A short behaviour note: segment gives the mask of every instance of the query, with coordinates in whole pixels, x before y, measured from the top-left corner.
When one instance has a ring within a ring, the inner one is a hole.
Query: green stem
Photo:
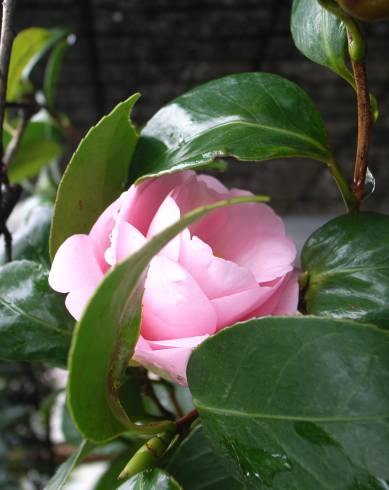
[[[365,41],[363,37],[357,24],[352,17],[345,12],[334,0],[318,0],[320,4],[327,10],[333,14],[338,18],[346,25],[347,31],[351,34],[352,42],[349,42],[348,46],[350,57],[353,61],[361,62],[365,58],[366,46]]]
[[[335,159],[332,159],[328,164],[329,169],[339,188],[343,198],[345,204],[348,210],[350,211],[354,210],[358,202],[357,198],[355,196],[351,190],[349,185]]]

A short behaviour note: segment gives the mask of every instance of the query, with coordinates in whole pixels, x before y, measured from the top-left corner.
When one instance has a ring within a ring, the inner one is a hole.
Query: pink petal
[[[197,336],[214,333],[216,326],[216,314],[210,302],[191,275],[177,263],[163,256],[155,256],[152,261],[147,276],[144,295],[141,332],[143,337],[150,340],[163,340]]]
[[[165,348],[155,350],[150,348],[155,343],[150,341],[148,347],[143,343],[138,343],[135,350],[134,359],[136,361],[165,378],[183,386],[187,386],[186,371],[188,360],[194,348],[207,338],[207,335],[203,336],[199,336],[188,339],[177,339],[169,342],[174,347],[164,346]],[[169,341],[163,341],[164,344]]]
[[[194,174],[184,182],[173,190],[171,195],[179,207],[183,215],[196,208],[222,200],[228,197],[228,192],[224,192],[224,186],[215,184],[214,180],[216,180],[203,175],[197,176]],[[207,228],[210,220],[214,229],[221,229],[225,221],[225,217],[223,212],[218,213],[216,212],[209,215],[196,222],[190,226],[191,234],[197,235],[196,230],[200,227]]]
[[[49,284],[55,290],[63,293],[68,292],[75,288],[81,288],[92,285],[96,287],[103,277],[103,273],[100,268],[94,253],[92,242],[88,235],[73,235],[66,240],[60,247],[57,252],[53,261],[49,276]]]
[[[65,301],[65,305],[72,316],[78,321],[82,316],[84,310],[91,297],[92,297],[97,287],[92,284],[85,284],[83,288],[72,289],[66,297]]]
[[[279,286],[265,303],[264,303],[257,309],[249,314],[245,319],[260,317],[271,315],[293,315],[297,313],[299,294],[299,287],[298,283],[299,271],[295,269],[283,278]]]
[[[202,335],[204,336],[188,337],[176,339],[163,340],[151,341],[150,340],[146,341],[150,347],[154,350],[164,349],[169,348],[179,348],[183,347],[188,348],[186,347],[195,348],[201,342],[210,335]]]
[[[92,228],[89,234],[91,239],[95,255],[102,271],[106,272],[110,266],[106,263],[104,256],[105,251],[110,245],[110,235],[115,224],[115,220],[119,212],[120,206],[120,199],[117,199],[102,213]]]
[[[137,251],[146,243],[146,239],[141,232],[138,231],[135,227],[130,224],[125,222],[121,222],[118,226],[117,231],[116,259],[117,263],[123,260]]]
[[[55,256],[49,276],[49,284],[55,290],[64,293],[69,292],[65,302],[66,305],[71,314],[78,320],[80,317],[85,306],[103,277],[103,273],[99,265],[95,256],[92,241],[88,235],[73,235],[64,242],[58,250]]]
[[[238,321],[242,321],[249,313],[267,301],[269,298],[278,287],[279,286],[258,286],[252,289],[228,296],[211,300],[217,314],[218,320],[217,330],[232,325]]]
[[[226,194],[229,192],[228,188],[224,186],[224,184],[214,177],[210,175],[203,174],[199,174],[198,176],[197,174],[197,181],[205,183],[208,188],[211,189],[220,194]]]
[[[167,196],[172,190],[190,177],[194,173],[190,171],[185,171],[162,176],[158,178],[145,181],[138,186],[131,186],[130,191],[134,193],[133,199],[131,196],[126,199],[118,219],[120,221],[126,221],[134,226],[146,236],[148,230],[151,222],[154,216]]]
[[[208,243],[217,255],[236,263],[252,272],[259,283],[267,282],[283,275],[292,270],[296,254],[295,244],[289,237],[285,236],[284,226],[281,220],[270,207],[261,203],[246,203],[236,205],[211,213],[208,222],[197,229],[196,233],[204,242]],[[224,221],[220,227],[220,216],[224,216]],[[217,220],[214,224],[211,220]]]
[[[253,275],[249,270],[229,261],[214,256],[211,248],[196,236],[190,238],[189,234],[184,234],[182,242],[179,262],[194,278],[210,300],[211,299],[233,294],[258,287],[257,283]]]
[[[198,207],[221,200],[226,197],[227,193],[223,192],[220,192],[221,187],[216,185],[213,180],[211,180],[205,176],[198,177],[196,174],[192,174],[183,182],[174,188],[171,195],[178,205],[182,213],[184,214]]]
[[[169,196],[167,196],[159,208],[154,217],[147,232],[147,238],[151,238],[179,220],[181,216],[180,210],[174,200]],[[180,253],[180,244],[181,240],[180,235],[178,235],[170,241],[159,254],[166,256],[172,260],[177,261]]]

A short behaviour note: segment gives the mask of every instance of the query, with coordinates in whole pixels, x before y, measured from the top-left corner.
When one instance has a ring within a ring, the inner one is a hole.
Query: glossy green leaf
[[[51,46],[57,42],[69,32],[65,29],[46,29],[38,27],[31,27],[20,32],[16,37],[13,43],[12,47],[8,77],[7,92],[7,101],[15,101],[21,96],[26,86],[26,82],[32,70],[38,62]]]
[[[53,49],[50,55],[46,66],[44,78],[44,85],[43,89],[47,106],[52,109],[55,107],[55,92],[62,66],[63,59],[68,47],[74,42],[74,34],[69,34],[66,38],[57,44]]]
[[[187,214],[178,221],[150,240],[138,251],[112,269],[105,277],[95,292],[75,330],[69,361],[70,374],[68,388],[69,404],[73,418],[79,430],[87,439],[97,442],[103,442],[117,436],[127,428],[153,434],[167,430],[172,424],[168,421],[148,424],[136,425],[137,419],[131,420],[131,405],[126,405],[125,410],[119,396],[120,387],[125,380],[125,371],[132,354],[139,335],[139,329],[144,277],[150,261],[172,238],[195,221],[213,210],[230,204],[264,200],[260,197],[248,196],[218,202],[195,210]]]
[[[82,459],[85,456],[93,449],[93,445],[87,441],[83,441],[77,450],[64,463],[60,465],[56,472],[44,488],[44,490],[60,490],[64,488],[66,484],[69,479],[71,474],[75,467]]]
[[[203,166],[220,157],[233,156],[240,160],[256,161],[284,157],[306,157],[328,162],[332,159],[323,122],[319,113],[306,93],[295,84],[275,75],[264,73],[245,73],[229,76],[204,84],[179,97],[160,110],[148,123],[142,131],[130,170],[130,175],[132,179],[163,174],[179,170]]]
[[[17,150],[10,163],[8,174],[11,183],[19,183],[26,179],[37,175],[41,168],[63,155],[64,149],[60,141],[60,133],[48,114],[44,111],[41,111],[34,116],[27,126]],[[7,146],[11,138],[10,134],[5,132],[4,142]]]
[[[17,209],[19,215],[23,217],[19,225],[13,235],[13,241],[12,252],[13,260],[19,260],[24,259],[36,262],[48,268],[50,267],[50,260],[48,250],[48,241],[52,215],[52,206],[48,203],[37,197],[32,197],[25,200]],[[0,264],[6,263],[6,257],[4,243],[0,242]]]
[[[348,54],[346,29],[342,21],[319,4],[318,0],[294,0],[293,3],[291,19],[291,30],[293,39],[296,46],[306,57],[313,61],[330,69],[346,80],[350,85],[354,86],[354,77],[346,61]]]
[[[389,451],[389,333],[376,327],[353,322],[304,316],[298,317],[270,317],[252,320],[224,330],[202,343],[191,357],[187,373],[194,404],[199,411],[206,435],[215,449],[228,461],[231,467],[246,489],[303,490],[385,490],[389,479],[388,455]]]
[[[128,168],[138,137],[137,133],[129,118],[130,111],[140,95],[136,94],[125,101],[117,105],[110,114],[102,118],[97,125],[91,128],[75,152],[65,172],[59,187],[56,201],[50,241],[50,251],[52,258],[65,239],[74,234],[81,233],[88,233],[96,220],[108,205],[117,198],[124,189],[128,173]]]
[[[73,322],[63,303],[63,297],[49,288],[47,270],[39,264],[25,260],[20,260],[9,263],[0,267],[0,359],[20,361],[43,361],[55,366],[65,367],[70,342]]]
[[[293,0],[291,20],[291,30],[293,39],[296,46],[307,58],[316,63],[326,67],[334,72],[344,79],[355,89],[355,82],[353,74],[349,66],[348,61],[347,30],[343,22],[325,8],[321,6],[318,0]],[[374,119],[378,119],[378,108],[376,98],[370,94],[372,108],[372,112]]]
[[[155,468],[156,469],[147,470],[134,476],[119,487],[119,490],[182,490],[182,488],[174,479],[161,469]]]
[[[182,485],[185,490],[242,490],[242,485],[232,477],[228,468],[222,458],[213,451],[204,435],[201,427],[196,427],[179,447],[167,465],[167,469],[172,476]]]
[[[302,265],[305,275],[304,302],[309,313],[337,318],[346,318],[389,328],[389,216],[375,213],[360,213],[342,216],[334,219],[313,233],[305,245],[302,254]]]

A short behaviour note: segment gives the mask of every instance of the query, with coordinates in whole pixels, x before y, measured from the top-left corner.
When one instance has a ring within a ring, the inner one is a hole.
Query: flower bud
[[[155,436],[148,441],[135,453],[119,475],[119,479],[127,479],[155,465],[160,458],[164,455],[176,435],[175,431],[167,431],[169,432],[162,433]]]
[[[348,13],[353,17],[364,21],[371,22],[387,20],[389,19],[389,0],[336,0],[339,5]]]

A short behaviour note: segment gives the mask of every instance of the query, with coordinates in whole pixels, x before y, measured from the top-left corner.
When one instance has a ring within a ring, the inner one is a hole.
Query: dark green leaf
[[[48,250],[48,243],[52,214],[52,206],[36,197],[32,197],[25,200],[18,211],[24,218],[13,235],[13,240],[12,255],[14,260],[27,259],[39,263],[49,268],[50,266],[50,260]],[[4,244],[0,242],[0,264],[5,263],[5,255]]]
[[[7,100],[12,101],[16,100],[22,95],[31,72],[37,63],[52,45],[56,43],[69,32],[65,29],[46,29],[38,27],[32,27],[22,31],[18,34],[13,42],[8,76],[7,93]]]
[[[74,154],[65,172],[58,190],[51,234],[50,252],[52,257],[66,238],[77,233],[87,233],[103,210],[123,191],[128,173],[128,168],[138,137],[137,133],[129,118],[129,114],[140,94],[135,94],[125,101],[117,105],[110,114],[102,118],[96,126],[90,129]]]
[[[293,3],[291,19],[291,30],[293,39],[296,46],[306,57],[316,63],[326,67],[336,73],[344,79],[355,89],[355,82],[353,74],[347,62],[348,58],[347,35],[346,28],[342,21],[319,4],[319,0],[294,0]],[[378,114],[377,101],[373,95],[371,95],[371,101],[373,117],[377,120]]]
[[[64,149],[60,142],[60,133],[58,129],[54,124],[50,116],[45,111],[41,111],[34,116],[27,126],[20,143],[20,145],[10,163],[8,174],[9,178],[12,183],[18,183],[26,179],[34,176],[45,166],[62,155],[64,151]],[[9,133],[5,133],[5,144],[7,145],[12,137]]]
[[[346,62],[348,54],[346,29],[343,23],[337,17],[321,6],[317,0],[294,0],[293,3],[291,21],[291,30],[293,39],[297,48],[308,58],[313,61],[330,69],[346,80],[350,85],[354,86],[354,78],[352,73]]]
[[[54,475],[45,487],[44,490],[59,490],[63,489],[76,465],[83,457],[93,449],[93,445],[87,441],[83,441],[79,447],[78,450],[61,465],[59,467]]]
[[[367,323],[371,323],[389,329],[389,216],[375,213],[359,213],[339,217],[331,221],[315,232],[308,240],[304,247],[302,255],[302,266],[307,275],[304,296],[307,312],[337,318],[347,318]]]
[[[119,487],[119,490],[182,490],[182,488],[173,478],[163,471],[157,468],[153,469],[147,470],[134,476]]]
[[[194,404],[199,411],[206,435],[215,449],[228,461],[245,488],[284,490],[360,490],[386,489],[389,478],[388,458],[389,449],[389,333],[374,327],[353,322],[300,316],[302,317],[271,317],[254,320],[231,327],[208,339],[193,353],[188,366],[188,378]]]
[[[167,465],[167,469],[182,486],[186,490],[242,490],[242,485],[231,476],[227,466],[221,457],[213,452],[207,440],[203,434],[202,428],[198,426],[179,447],[171,460]]]
[[[332,160],[322,119],[307,94],[296,85],[278,76],[265,73],[245,73],[228,76],[202,85],[179,97],[160,110],[148,123],[141,133],[141,137],[134,156],[134,161],[130,169],[132,179],[163,174],[179,170],[203,166],[220,157],[233,156],[240,160],[257,161],[275,158],[296,156],[317,159],[328,163]]]
[[[62,296],[51,290],[48,284],[48,271],[42,266],[33,262],[23,260],[12,262],[0,267],[0,359],[26,361],[43,361],[55,366],[65,366],[71,337],[72,321],[64,306]]]
[[[152,434],[164,431],[172,426],[170,421],[140,425],[136,425],[137,417],[130,419],[134,408],[127,405],[125,410],[120,399],[120,388],[125,380],[125,372],[139,335],[139,329],[144,277],[150,261],[172,238],[195,221],[215,209],[236,203],[264,200],[263,198],[250,196],[219,202],[196,209],[182,217],[179,221],[151,239],[138,251],[110,271],[96,290],[75,330],[69,361],[70,374],[68,388],[70,409],[78,429],[87,439],[97,442],[103,442],[112,438],[123,432],[126,428]]]
[[[63,58],[65,54],[67,49],[73,42],[74,35],[69,34],[66,38],[57,44],[53,49],[50,55],[46,66],[44,80],[44,92],[46,103],[49,108],[53,109],[55,104],[55,92],[58,80],[62,65]]]

